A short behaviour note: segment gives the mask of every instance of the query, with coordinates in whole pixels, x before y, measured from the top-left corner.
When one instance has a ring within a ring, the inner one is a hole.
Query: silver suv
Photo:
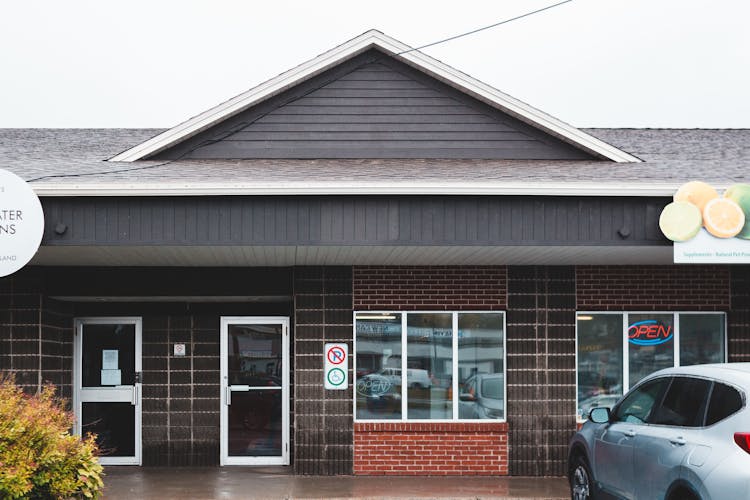
[[[569,445],[568,472],[572,499],[602,498],[653,499],[679,500],[686,499],[750,499],[750,411],[747,404],[747,396],[750,392],[750,363],[726,364],[700,365],[665,369],[646,377],[628,392],[613,408],[594,408],[589,415],[589,419],[573,437]]]

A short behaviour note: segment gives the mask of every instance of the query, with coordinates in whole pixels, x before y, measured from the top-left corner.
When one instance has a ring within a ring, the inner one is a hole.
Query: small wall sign
[[[324,347],[324,387],[328,390],[344,390],[348,389],[348,345],[344,343],[327,343]]]
[[[23,179],[8,171],[0,169],[0,277],[8,276],[25,266],[33,257],[39,248],[42,239],[44,227],[44,217],[40,201],[32,189]]]
[[[174,344],[173,349],[173,355],[175,356],[182,357],[186,355],[186,344]]]

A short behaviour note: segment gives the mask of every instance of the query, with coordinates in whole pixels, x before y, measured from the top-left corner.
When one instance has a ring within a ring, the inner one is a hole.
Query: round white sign
[[[17,271],[27,264],[37,252],[42,239],[44,227],[44,217],[40,201],[29,185],[21,178],[10,172],[0,169],[0,277],[7,276]]]

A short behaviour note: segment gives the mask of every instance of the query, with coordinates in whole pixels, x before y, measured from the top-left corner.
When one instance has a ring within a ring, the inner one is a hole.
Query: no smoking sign
[[[328,390],[346,390],[348,387],[348,345],[343,343],[327,343],[324,347],[324,387]]]

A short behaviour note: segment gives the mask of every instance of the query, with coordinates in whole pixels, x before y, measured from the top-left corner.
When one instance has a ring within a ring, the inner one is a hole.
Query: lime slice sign
[[[348,345],[345,343],[327,343],[324,347],[323,359],[324,363],[324,386],[326,390],[344,390],[348,389]]]

